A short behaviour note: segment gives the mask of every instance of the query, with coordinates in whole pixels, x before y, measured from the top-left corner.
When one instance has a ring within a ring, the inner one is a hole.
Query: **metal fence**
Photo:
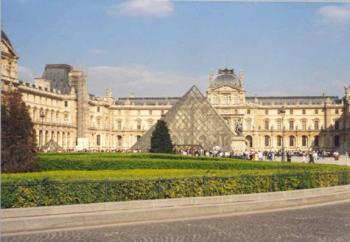
[[[343,185],[350,184],[350,171],[336,171],[338,172],[316,173],[280,174],[268,175],[247,175],[223,177],[198,177],[148,180],[125,180],[81,181],[57,182],[46,180],[39,182],[13,183],[2,183],[1,192],[1,207],[5,208],[14,207],[27,207],[57,205],[120,201],[157,199],[168,198],[227,195],[266,192],[281,191]]]

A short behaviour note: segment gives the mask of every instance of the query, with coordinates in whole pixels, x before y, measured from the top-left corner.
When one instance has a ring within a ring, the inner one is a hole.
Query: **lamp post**
[[[279,112],[281,115],[282,121],[282,125],[281,123],[282,127],[282,151],[281,160],[282,162],[285,161],[285,144],[284,139],[285,139],[284,135],[285,137],[284,132],[284,118],[286,111],[283,105],[282,107],[279,111]]]
[[[44,119],[46,115],[44,111],[42,109],[40,112],[41,123],[42,125],[42,138],[41,136],[42,143],[41,141],[40,147],[42,147],[44,142]]]

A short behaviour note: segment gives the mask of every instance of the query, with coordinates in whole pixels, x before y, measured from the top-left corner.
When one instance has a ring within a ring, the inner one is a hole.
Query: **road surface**
[[[183,242],[187,241],[192,242],[204,242],[249,241],[256,242],[263,241],[269,242],[280,241],[287,242],[291,241],[320,242],[332,241],[341,242],[350,242],[350,201],[341,203],[288,210],[259,213],[213,218],[207,218],[167,222],[151,223],[128,225],[117,225],[108,227],[94,228],[67,231],[53,232],[46,232],[37,234],[3,237],[1,241],[12,242],[34,242],[47,241],[64,242],[68,241],[81,242],[99,242],[126,241]]]

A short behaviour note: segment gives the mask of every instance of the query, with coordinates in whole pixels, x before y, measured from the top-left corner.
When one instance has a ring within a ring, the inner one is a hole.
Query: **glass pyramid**
[[[222,150],[227,151],[231,151],[233,147],[231,147],[234,134],[223,119],[216,111],[195,85],[165,114],[165,115],[162,119],[167,123],[172,141],[175,149],[190,148],[202,148],[205,150],[213,150],[214,147],[218,146]],[[151,137],[156,125],[154,125],[137,141],[131,149],[134,150],[149,151]]]

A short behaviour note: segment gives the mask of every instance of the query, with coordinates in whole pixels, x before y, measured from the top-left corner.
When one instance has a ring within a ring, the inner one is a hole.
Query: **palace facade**
[[[114,98],[111,89],[107,89],[105,96],[99,97],[88,93],[87,86],[87,79],[84,72],[66,64],[47,64],[41,78],[36,78],[33,83],[25,82],[17,79],[17,65],[18,57],[8,37],[2,31],[1,40],[1,69],[2,93],[5,94],[10,88],[18,88],[21,92],[35,126],[38,146],[42,147],[51,140],[67,150],[123,150],[131,148],[141,136],[149,129],[178,101],[181,97],[124,97]],[[281,97],[247,96],[244,87],[244,77],[242,73],[237,75],[233,69],[219,69],[216,75],[209,75],[209,84],[206,97],[209,102],[237,136],[244,136],[246,143],[246,149],[263,150],[280,150],[284,144],[286,150],[308,150],[313,149],[346,151],[350,149],[350,87],[345,87],[345,95],[341,98],[334,96],[287,96]],[[242,128],[238,135],[237,130],[238,126]]]

